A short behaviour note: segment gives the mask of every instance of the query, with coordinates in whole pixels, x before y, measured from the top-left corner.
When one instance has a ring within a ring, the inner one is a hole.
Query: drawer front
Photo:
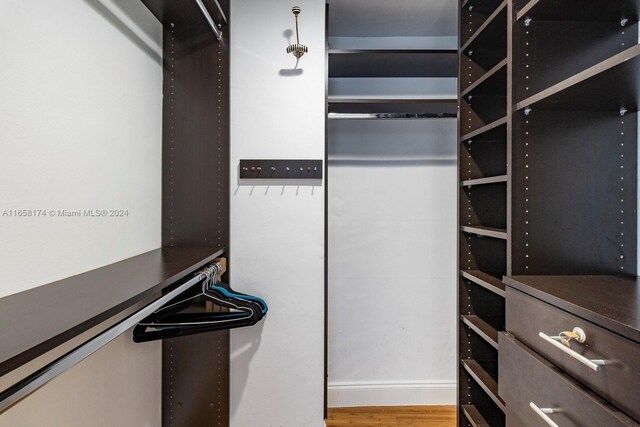
[[[507,287],[506,300],[506,330],[543,356],[640,422],[640,402],[636,393],[640,388],[640,345],[621,336],[514,289]],[[570,349],[579,355],[584,356],[584,363],[589,360],[604,361],[605,365],[599,366],[594,370],[578,359],[566,353],[541,337],[540,332],[550,337],[557,336],[563,331],[572,331],[576,326],[585,331],[586,339],[583,345],[575,340],[570,340]]]
[[[507,426],[512,427],[547,427],[555,425],[559,427],[606,427],[639,426],[634,421],[576,382],[508,333],[501,333],[499,337],[499,393],[506,403],[507,411]],[[542,413],[553,408],[553,413],[541,415],[531,406],[532,402]],[[546,421],[543,416],[549,417]]]

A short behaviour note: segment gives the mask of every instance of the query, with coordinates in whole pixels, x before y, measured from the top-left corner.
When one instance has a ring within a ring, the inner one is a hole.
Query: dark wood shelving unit
[[[431,77],[452,77],[457,74],[457,50],[435,49],[351,49],[347,50],[335,49],[329,49],[329,78],[408,78]]]
[[[459,427],[480,426],[505,426],[504,402],[498,397],[498,333],[504,329],[505,315],[505,287],[500,278],[509,272],[510,246],[510,209],[511,171],[509,161],[510,153],[511,105],[511,68],[509,24],[512,18],[512,0],[472,0],[460,4],[459,114],[459,269],[458,291],[459,337],[458,346],[460,366],[458,377],[458,423]]]
[[[503,426],[510,415],[498,393],[500,388],[497,361],[502,350],[495,339],[504,328],[506,295],[514,288],[594,322],[604,322],[609,330],[637,341],[637,310],[626,303],[637,300],[637,185],[638,101],[640,94],[640,46],[637,38],[640,3],[636,0],[609,2],[569,0],[509,0],[505,3],[461,1],[460,55],[459,180],[459,279],[458,289],[459,339],[459,426]],[[471,11],[473,4],[482,5],[479,10]],[[510,317],[512,324],[517,315],[511,310]]]

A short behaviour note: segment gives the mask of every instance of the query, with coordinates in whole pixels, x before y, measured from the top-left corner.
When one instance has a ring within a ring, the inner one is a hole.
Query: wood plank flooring
[[[456,406],[400,406],[398,407],[368,407],[346,408],[329,408],[326,423],[326,427],[341,427],[345,426],[358,427],[455,427],[456,423]]]

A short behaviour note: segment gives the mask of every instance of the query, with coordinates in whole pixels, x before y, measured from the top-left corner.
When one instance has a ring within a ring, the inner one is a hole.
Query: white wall
[[[456,373],[455,368],[456,324],[455,314],[456,206],[456,119],[440,119],[424,121],[331,121],[330,132],[329,196],[329,406],[362,406],[455,404]]]
[[[288,427],[323,426],[323,318],[324,296],[323,272],[324,238],[324,197],[322,185],[273,184],[269,185],[243,185],[238,182],[237,165],[241,158],[298,158],[321,159],[324,155],[324,73],[325,67],[324,0],[303,0],[295,3],[303,9],[300,18],[301,42],[309,46],[309,53],[302,58],[297,72],[291,71],[296,59],[284,51],[295,35],[286,37],[294,27],[291,1],[235,0],[231,4],[231,153],[231,269],[233,286],[239,290],[265,297],[271,308],[267,316],[258,326],[232,331],[231,377],[231,427],[283,426]]]
[[[0,285],[0,297],[44,284],[160,247],[162,78],[161,54],[162,28],[140,1],[116,0],[2,0],[0,4],[0,59],[0,232],[0,266],[4,279]],[[0,426],[156,426],[160,424],[160,348],[158,344],[134,345],[126,334],[77,367],[61,376],[0,416]],[[4,212],[13,209],[73,210],[78,209],[128,209],[128,216],[123,218],[12,217]]]

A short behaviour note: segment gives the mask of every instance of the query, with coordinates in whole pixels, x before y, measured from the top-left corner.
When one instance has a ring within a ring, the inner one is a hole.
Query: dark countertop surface
[[[506,276],[502,279],[505,284],[610,330],[628,338],[640,344],[640,288],[638,278],[633,276]]]

